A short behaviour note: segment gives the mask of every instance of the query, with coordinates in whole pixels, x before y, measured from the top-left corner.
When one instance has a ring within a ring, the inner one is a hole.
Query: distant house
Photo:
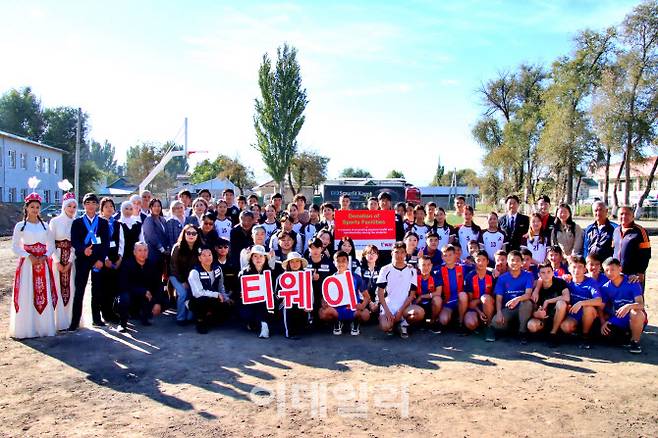
[[[118,179],[109,184],[102,186],[97,187],[96,192],[99,197],[108,196],[113,197],[116,202],[118,198],[119,199],[125,198],[126,199],[138,191],[138,186],[130,183],[123,177],[119,177]]]
[[[454,187],[448,186],[427,186],[423,187],[419,187],[421,194],[421,200],[423,204],[430,202],[435,202],[437,206],[442,207],[447,210],[454,208],[454,199],[458,196],[464,196],[466,199],[466,203],[474,208],[478,198],[479,198],[479,189],[475,187],[461,186]]]
[[[0,130],[0,202],[22,202],[30,191],[27,184],[29,178],[35,176],[41,181],[36,191],[43,196],[44,203],[57,203],[61,201],[62,192],[58,187],[57,182],[62,180],[62,167],[64,150],[6,132]]]
[[[647,186],[649,175],[657,156],[648,157],[641,161],[631,163],[631,174],[630,181],[628,182],[630,190],[630,202],[635,205]],[[603,198],[605,181],[605,166],[600,166],[596,171],[593,176],[598,186],[596,190],[591,190],[589,194],[591,199],[593,197]],[[609,175],[609,195],[612,199],[612,191],[619,169],[621,162],[610,164]],[[624,170],[623,168],[617,193],[620,200],[623,200],[624,192],[627,183],[625,179]],[[658,191],[658,180],[654,179],[650,193],[651,196],[655,196]]]
[[[211,192],[211,196],[216,199],[221,198],[223,190],[229,188],[234,190],[236,197],[240,193],[239,189],[229,180],[225,178],[223,179],[219,177],[212,179],[195,184],[186,184],[167,191],[167,198],[171,200],[175,199],[178,193],[182,190],[188,190],[191,192],[193,197],[203,189],[207,189]]]

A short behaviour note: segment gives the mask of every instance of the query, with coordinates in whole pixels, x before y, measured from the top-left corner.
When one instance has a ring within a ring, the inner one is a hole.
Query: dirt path
[[[0,243],[0,276],[3,288],[0,304],[0,436],[131,436],[284,436],[306,434],[333,436],[529,436],[538,434],[554,436],[658,436],[658,341],[653,310],[658,304],[655,292],[658,281],[658,261],[651,262],[648,297],[650,325],[643,337],[644,354],[635,357],[616,347],[598,346],[589,351],[579,350],[574,342],[550,351],[541,341],[521,347],[513,338],[490,344],[475,336],[460,338],[453,334],[435,335],[429,332],[415,332],[407,341],[382,335],[373,327],[365,327],[361,337],[333,336],[329,333],[315,333],[299,341],[289,341],[278,335],[265,342],[238,327],[218,329],[205,336],[197,335],[193,327],[179,328],[170,314],[158,320],[152,328],[137,327],[127,336],[112,330],[82,330],[78,333],[19,342],[6,338],[10,283],[14,264],[6,241]]]

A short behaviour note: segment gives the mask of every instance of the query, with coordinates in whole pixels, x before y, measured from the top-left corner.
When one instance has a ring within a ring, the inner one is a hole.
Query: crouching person
[[[509,327],[510,322],[514,321],[518,321],[518,327],[521,344],[527,344],[527,324],[532,315],[533,305],[531,298],[533,283],[533,279],[531,274],[521,270],[522,264],[522,256],[519,251],[513,250],[508,254],[507,259],[509,267],[509,271],[501,275],[498,279],[495,286],[496,304],[496,313],[493,320],[493,327],[498,331],[506,331]]]
[[[629,352],[636,354],[642,353],[640,338],[647,321],[647,317],[644,307],[643,292],[640,283],[630,283],[628,277],[622,273],[620,260],[610,257],[602,264],[606,275],[609,280],[601,288],[600,293],[605,305],[605,311],[599,309],[602,336],[619,335],[627,335],[629,330],[631,334]]]
[[[192,295],[189,301],[189,307],[196,317],[196,328],[198,333],[205,334],[208,332],[208,325],[212,320],[221,321],[225,319],[228,315],[228,311],[233,302],[230,297],[225,291],[223,274],[219,263],[213,261],[213,249],[206,246],[200,248],[198,256],[198,264],[191,269],[188,279]]]
[[[119,271],[119,286],[118,305],[120,317],[120,332],[125,333],[127,329],[127,323],[132,310],[136,312],[143,326],[151,326],[150,318],[160,314],[163,295],[161,284],[161,273],[153,261],[148,260],[148,246],[144,241],[136,242],[133,250],[134,258],[125,260],[122,264]]]
[[[334,321],[333,335],[342,335],[344,322],[351,322],[350,334],[354,336],[360,335],[360,323],[369,321],[370,313],[368,309],[370,298],[367,291],[365,292],[360,291],[361,287],[361,281],[360,277],[353,273],[353,281],[357,299],[357,305],[356,309],[351,309],[347,305],[336,307],[330,307],[323,299],[322,306],[319,311],[319,319],[329,322]],[[350,268],[350,257],[347,252],[340,250],[335,253],[334,258],[335,264],[337,271],[336,275],[345,274]]]
[[[393,247],[393,262],[383,267],[377,281],[377,292],[380,304],[379,326],[381,330],[391,335],[394,328],[398,328],[401,338],[408,339],[408,323],[421,322],[423,317],[420,306],[410,306],[417,289],[417,274],[415,269],[408,266],[406,262],[406,245],[402,242],[396,242]]]

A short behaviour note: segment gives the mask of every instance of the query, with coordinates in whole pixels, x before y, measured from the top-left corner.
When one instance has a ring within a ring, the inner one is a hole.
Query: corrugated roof
[[[23,137],[4,131],[0,131],[0,136],[4,136],[10,138],[26,143],[42,147],[48,149],[64,153],[69,153],[62,149],[51,146]]]

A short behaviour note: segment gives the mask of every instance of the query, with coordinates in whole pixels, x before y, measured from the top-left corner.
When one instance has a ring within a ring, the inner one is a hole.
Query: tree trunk
[[[573,200],[573,187],[574,169],[574,165],[572,157],[569,157],[568,160],[567,170],[566,183],[566,204],[572,204]]]
[[[617,193],[619,185],[619,181],[621,177],[621,174],[626,162],[626,153],[624,153],[620,165],[618,172],[617,171],[616,179],[613,185],[613,203],[612,216],[615,217],[617,216],[617,212],[619,208],[619,201]]]
[[[658,155],[655,160],[652,168],[648,178],[647,185],[644,191],[640,197],[637,204],[635,211],[635,219],[640,219],[643,212],[643,204],[650,192],[652,185],[656,169],[658,166]]]
[[[606,149],[605,175],[604,190],[604,195],[603,200],[607,207],[609,204],[609,185],[610,181],[609,176],[611,156],[611,147],[608,145]]]
[[[287,174],[288,181],[293,197],[297,194],[297,192],[292,181],[291,172],[290,168],[289,167]]]
[[[578,178],[575,191],[574,200],[574,206],[578,204],[578,202],[579,192],[582,180],[582,175],[579,175]]]
[[[281,180],[277,182],[278,189],[278,193],[279,193],[283,196],[284,202],[285,203],[284,177]]]
[[[631,133],[629,132],[626,146],[626,150],[625,155],[626,159],[624,165],[625,182],[624,191],[624,205],[630,205],[630,198],[631,176],[631,162],[632,144]]]

